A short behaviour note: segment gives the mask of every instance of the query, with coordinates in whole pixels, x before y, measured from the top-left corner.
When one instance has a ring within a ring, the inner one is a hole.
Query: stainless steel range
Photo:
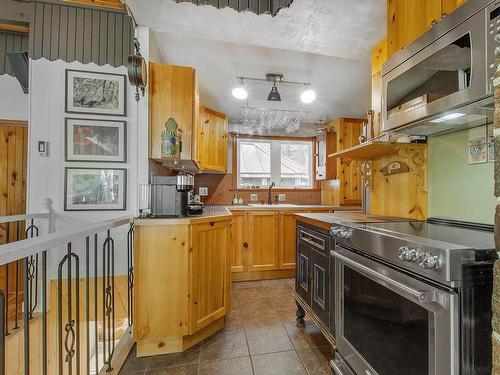
[[[335,277],[336,355],[331,367],[336,374],[379,375],[473,375],[491,374],[491,305],[493,264],[496,258],[492,227],[432,219],[426,222],[414,221],[357,224],[345,223],[333,226],[330,231],[337,243],[331,254],[335,260]]]

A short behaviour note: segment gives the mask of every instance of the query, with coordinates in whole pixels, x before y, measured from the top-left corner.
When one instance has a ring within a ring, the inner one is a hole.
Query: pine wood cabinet
[[[322,181],[321,188],[322,200],[322,204],[326,205],[341,206],[354,206],[361,205],[362,200],[361,177],[358,166],[354,162],[344,159],[336,158],[329,158],[331,163],[336,163],[336,176],[335,180],[329,181]],[[336,133],[336,138],[335,153],[345,149],[359,144],[359,138],[361,134],[363,125],[366,121],[365,119],[343,118],[338,118],[327,125],[328,131]]]
[[[203,170],[217,171],[223,173],[227,172],[228,133],[228,120],[226,115],[224,114],[202,106],[200,112],[200,120],[196,138],[197,150],[196,154],[198,163]]]
[[[388,54],[390,56],[405,46],[432,27],[432,24],[440,21],[442,17],[451,13],[468,0],[421,0],[417,1],[411,0],[388,0],[388,27]]]
[[[196,161],[199,169],[208,172],[226,173],[227,169],[228,139],[228,120],[226,115],[208,108],[201,106],[196,70],[190,67],[150,63],[149,68],[149,157],[160,162],[170,162],[176,159]],[[180,154],[176,157],[162,157],[162,133],[166,131],[165,124],[172,117],[178,125],[178,133],[180,137]]]
[[[231,267],[233,280],[252,280],[269,278],[292,277],[296,261],[296,220],[293,214],[308,212],[332,212],[330,208],[299,208],[295,210],[232,210],[233,219],[232,236]]]
[[[248,227],[249,233],[248,237],[249,251],[249,262],[248,266],[249,271],[266,271],[278,269],[279,222],[278,211],[255,211],[248,213]]]
[[[177,122],[181,136],[182,147],[181,148],[180,159],[192,159],[192,151],[196,151],[193,147],[193,131],[196,125],[199,121],[199,98],[197,81],[195,68],[163,64],[149,63],[149,157],[155,159],[162,159],[161,147],[162,145],[162,134],[165,130],[165,124],[171,117]]]
[[[134,329],[134,339],[137,343],[137,356],[143,356],[184,351],[204,339],[224,326],[224,316],[229,313],[231,273],[230,262],[232,217],[228,215],[190,224],[189,219],[145,219],[136,221],[135,246]],[[184,220],[188,223],[179,223]]]
[[[229,268],[231,240],[231,227],[226,220],[221,222],[210,222],[190,226],[190,243],[191,243],[189,264],[190,278],[190,318],[189,333],[193,334],[224,316],[229,311],[230,273]]]

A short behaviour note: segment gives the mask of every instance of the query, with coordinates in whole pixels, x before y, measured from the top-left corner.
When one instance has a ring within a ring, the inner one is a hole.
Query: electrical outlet
[[[250,195],[250,201],[254,202],[258,201],[258,194],[253,193],[251,194]]]
[[[283,202],[286,200],[286,195],[284,194],[278,194],[278,201]]]
[[[208,196],[208,187],[199,187],[199,195],[202,196]]]

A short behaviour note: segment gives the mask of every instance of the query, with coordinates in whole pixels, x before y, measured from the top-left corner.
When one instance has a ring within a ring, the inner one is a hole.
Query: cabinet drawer
[[[312,249],[321,253],[327,256],[329,255],[330,243],[331,240],[329,235],[303,226],[299,226],[298,233],[298,242],[304,244],[308,246]]]

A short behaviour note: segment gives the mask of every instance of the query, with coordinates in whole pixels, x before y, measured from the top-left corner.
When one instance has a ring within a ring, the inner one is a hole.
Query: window
[[[276,140],[254,139],[237,139],[237,146],[238,176],[238,188],[267,188],[273,181],[278,187],[285,188],[312,188],[313,184],[312,175],[312,141]]]

